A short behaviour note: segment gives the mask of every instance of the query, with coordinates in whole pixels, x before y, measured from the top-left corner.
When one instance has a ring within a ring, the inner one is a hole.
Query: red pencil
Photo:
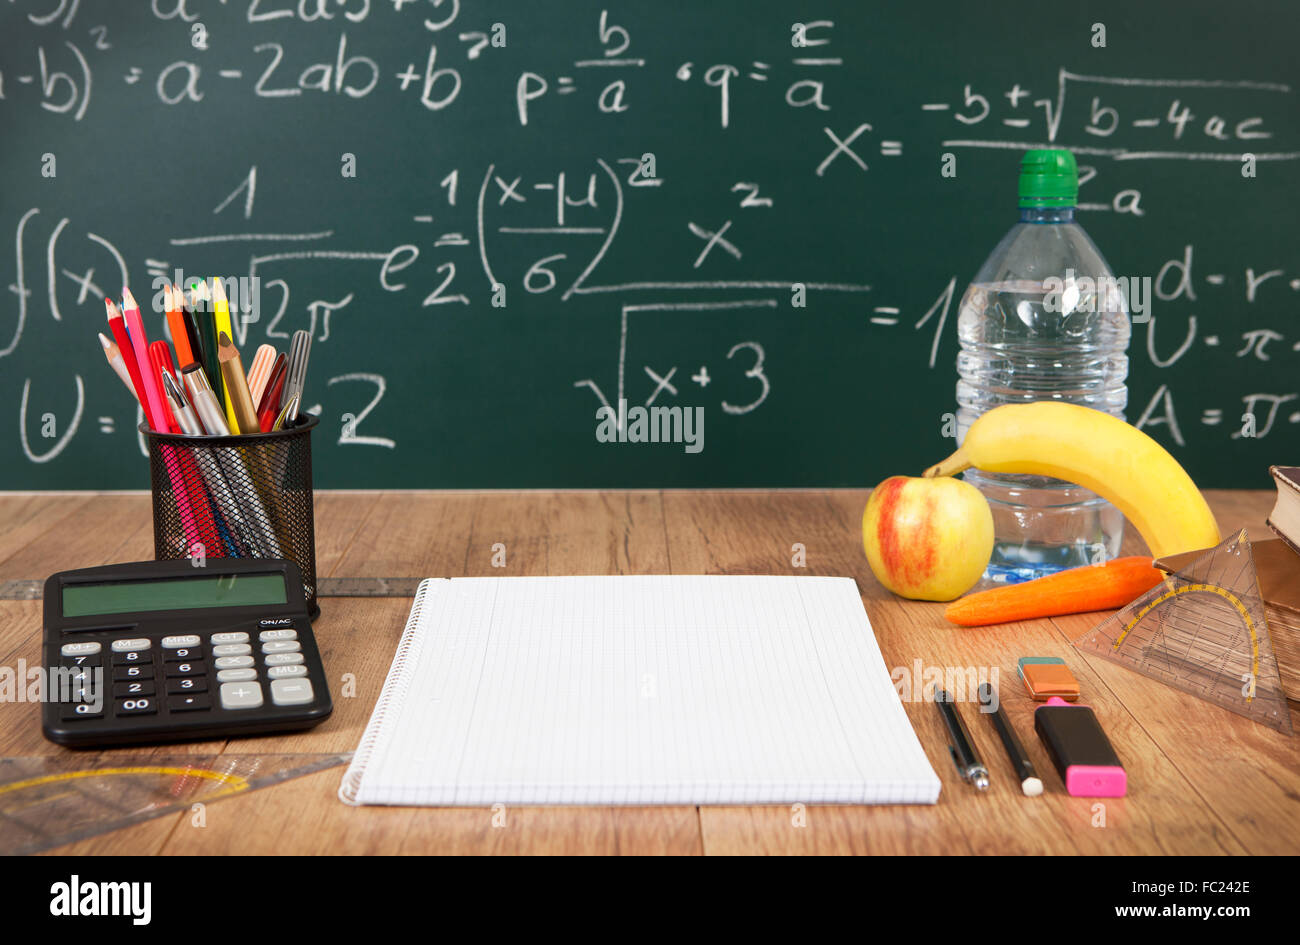
[[[105,299],[108,323],[128,372],[138,402],[144,411],[145,419],[151,429],[158,429],[154,423],[154,419],[150,414],[141,371],[134,355],[134,351],[127,334],[122,314],[114,302],[110,298]]]
[[[150,370],[153,372],[159,386],[162,387],[162,377],[164,373],[171,374],[175,381],[175,374],[172,365],[171,352],[166,342],[160,339],[150,343],[148,350],[150,361]],[[174,433],[180,433],[181,429],[172,412],[169,402],[164,397],[162,405],[169,432]]]
[[[287,373],[287,356],[282,352],[277,357],[273,365],[259,405],[258,415],[261,432],[265,433],[272,431],[280,410],[280,403]]]

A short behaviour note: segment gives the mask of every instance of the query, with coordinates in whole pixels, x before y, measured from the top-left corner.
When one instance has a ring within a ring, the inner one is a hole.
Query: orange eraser
[[[1032,698],[1037,701],[1044,701],[1055,696],[1070,702],[1077,701],[1080,693],[1078,682],[1063,663],[1031,663],[1021,666],[1021,674]]]

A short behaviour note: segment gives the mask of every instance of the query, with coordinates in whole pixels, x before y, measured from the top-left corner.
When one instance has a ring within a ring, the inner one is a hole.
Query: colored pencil
[[[109,365],[119,377],[133,397],[137,396],[134,386],[124,360],[116,343],[110,340],[103,333],[98,333],[98,337]]]
[[[123,316],[136,360],[139,367],[144,390],[148,404],[148,412],[151,427],[157,432],[168,432],[159,385],[153,374],[149,369],[148,343],[139,308],[129,288],[123,287]]]
[[[287,373],[287,356],[281,352],[277,357],[258,407],[259,426],[262,432],[272,432],[275,428]]]
[[[168,429],[161,432],[179,433],[183,431],[172,411],[171,406],[166,396],[166,388],[163,382],[165,375],[172,373],[170,350],[166,342],[160,339],[150,343],[148,352],[150,364],[149,368],[152,375],[156,380],[159,388],[164,393],[162,408]]]
[[[202,352],[201,363],[213,392],[224,413],[224,386],[217,357],[217,330],[209,292],[206,281],[198,280],[191,284],[192,302],[200,331]]]
[[[195,311],[192,300],[186,292],[178,286],[174,284],[172,288],[173,298],[180,309],[193,362],[202,362],[202,341],[198,323],[195,317]]]
[[[222,280],[218,277],[212,277],[212,299],[218,340],[222,333],[233,339],[234,335],[228,303]],[[234,431],[238,420],[234,402],[234,397],[227,380],[224,384],[224,400],[228,423]],[[243,373],[241,364],[241,377]],[[223,380],[225,375],[223,370]]]
[[[152,430],[153,425],[140,369],[135,357],[134,349],[128,335],[122,313],[111,299],[105,298],[108,324],[115,340],[120,354],[128,371],[138,402],[144,414],[145,421]]]
[[[256,409],[253,403],[239,354],[228,334],[223,331],[219,333],[219,357],[223,376],[230,399],[230,406],[235,418],[235,425],[231,427],[235,432],[246,434],[259,433],[259,423]]]
[[[111,299],[106,299],[109,323],[121,351],[130,350],[133,358],[126,361],[128,370],[140,393],[139,397],[150,429],[165,433],[170,429],[164,412],[158,400],[160,396],[146,348],[146,337],[139,309],[129,288],[123,287],[124,311],[120,311]],[[191,489],[187,481],[189,468],[169,445],[161,444],[159,448],[167,469],[186,541],[186,551],[192,550],[196,544],[203,548],[217,548],[221,542],[207,502],[201,501],[196,509],[191,499]]]
[[[164,284],[164,294],[167,322],[172,338],[172,343],[175,350],[177,362],[184,364],[191,363],[194,359],[182,311],[181,300],[174,295],[170,286]]]
[[[275,348],[268,344],[263,344],[258,349],[248,369],[247,377],[250,394],[255,405],[260,405],[268,380],[271,376],[273,366],[277,359],[277,354]]]

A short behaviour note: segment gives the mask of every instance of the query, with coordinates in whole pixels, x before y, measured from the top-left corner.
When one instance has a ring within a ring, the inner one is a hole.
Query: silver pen
[[[303,393],[312,337],[310,332],[301,329],[294,332],[291,342],[287,366],[286,380],[281,400],[281,405],[288,408],[286,426],[297,419]]]
[[[218,402],[206,375],[199,365],[195,362],[182,370],[190,397],[205,432],[210,435],[229,435],[230,431],[225,419],[225,415]]]
[[[183,433],[190,436],[203,435],[204,430],[179,384],[170,372],[164,370],[161,374],[164,391],[173,414]]]

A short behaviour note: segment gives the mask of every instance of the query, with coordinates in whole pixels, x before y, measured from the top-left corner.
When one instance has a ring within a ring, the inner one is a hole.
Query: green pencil
[[[206,376],[224,411],[227,403],[224,384],[217,355],[218,347],[217,327],[211,298],[205,280],[195,280],[190,287],[190,300],[202,343],[202,353],[201,362]]]

